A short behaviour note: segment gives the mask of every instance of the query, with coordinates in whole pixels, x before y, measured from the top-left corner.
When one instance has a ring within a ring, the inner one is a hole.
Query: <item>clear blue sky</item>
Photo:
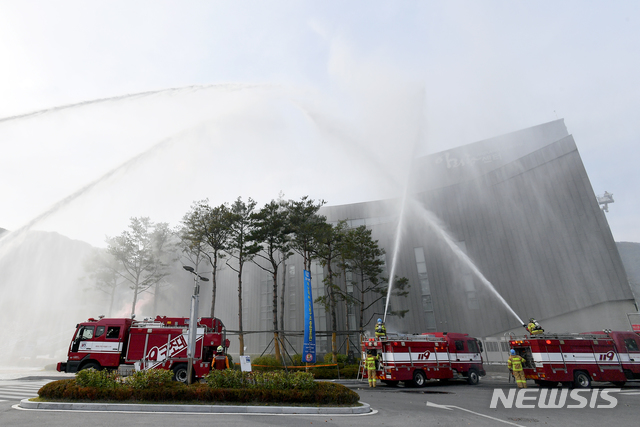
[[[167,138],[173,139],[147,159],[118,172],[34,228],[56,231],[97,244],[107,235],[120,234],[131,216],[146,216],[175,225],[192,201],[207,197],[216,203],[251,196],[263,202],[283,192],[291,198],[306,194],[334,205],[393,195],[415,145],[422,155],[562,118],[575,139],[596,193],[612,192],[616,201],[607,215],[616,241],[640,241],[640,175],[637,167],[640,150],[640,1],[166,1],[0,1],[0,119],[64,105],[148,91],[197,85],[238,84],[230,87],[174,92],[72,108],[0,123],[0,227],[16,229],[68,195]],[[334,160],[333,172],[319,172],[317,164]],[[316,178],[303,179],[308,167]]]

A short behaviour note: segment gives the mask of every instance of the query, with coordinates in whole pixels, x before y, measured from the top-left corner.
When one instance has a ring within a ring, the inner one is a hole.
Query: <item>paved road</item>
[[[53,380],[48,378],[35,378],[31,379],[5,380],[0,380],[0,402],[9,402],[14,404],[23,399],[38,396],[37,391],[44,385]]]
[[[538,409],[506,409],[502,407],[491,409],[490,404],[495,389],[499,388],[506,394],[514,387],[513,383],[509,384],[505,375],[490,374],[477,386],[471,386],[461,382],[452,382],[446,385],[434,382],[423,388],[388,387],[368,388],[365,383],[351,381],[343,382],[359,393],[362,401],[370,404],[377,412],[371,415],[349,416],[253,415],[122,413],[87,412],[29,411],[15,409],[16,397],[0,402],[0,426],[24,426],[41,425],[67,427],[92,425],[101,426],[121,425],[132,426],[165,426],[172,427],[189,423],[195,425],[222,425],[226,427],[263,426],[311,426],[320,424],[324,426],[452,426],[471,425],[480,427],[499,426],[605,426],[614,425],[618,427],[637,426],[640,413],[640,385],[627,385],[619,392],[615,392],[617,406],[613,409]],[[25,393],[33,393],[37,386],[48,380],[31,378],[0,382],[0,395],[3,387],[22,388]],[[596,388],[611,390],[615,388],[609,384],[595,383]]]

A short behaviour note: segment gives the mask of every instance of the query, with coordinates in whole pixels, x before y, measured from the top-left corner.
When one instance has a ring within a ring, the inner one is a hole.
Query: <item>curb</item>
[[[373,413],[369,404],[361,402],[363,406],[351,407],[303,407],[281,406],[247,406],[225,405],[180,405],[158,404],[125,404],[91,403],[51,402],[34,402],[24,398],[17,406],[23,409],[34,410],[79,411],[131,412],[178,413],[200,413],[223,414],[304,414],[327,415],[361,415]]]

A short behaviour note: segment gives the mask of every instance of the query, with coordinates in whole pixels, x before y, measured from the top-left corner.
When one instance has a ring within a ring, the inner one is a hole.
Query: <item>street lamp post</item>
[[[183,269],[193,274],[194,276],[194,287],[193,294],[191,298],[190,319],[189,321],[187,355],[188,359],[187,372],[187,384],[192,384],[193,360],[196,346],[197,324],[198,313],[199,293],[199,280],[208,281],[208,278],[200,276],[191,266],[183,266]]]

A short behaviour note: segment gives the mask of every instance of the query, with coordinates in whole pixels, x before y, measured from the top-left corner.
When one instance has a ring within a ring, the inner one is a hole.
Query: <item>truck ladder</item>
[[[558,349],[561,357],[564,368],[564,369],[559,368],[555,368],[554,365],[549,356],[549,351],[548,346],[545,346],[546,351],[548,356],[547,359],[549,360],[549,364],[551,367],[552,372],[555,373],[558,371],[563,371],[568,374],[568,369],[566,363],[565,357],[560,344],[558,344]]]

